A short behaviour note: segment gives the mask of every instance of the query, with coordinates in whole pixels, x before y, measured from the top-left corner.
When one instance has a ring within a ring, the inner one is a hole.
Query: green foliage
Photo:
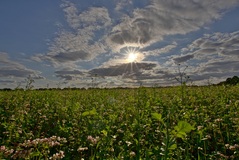
[[[157,113],[153,113],[151,114],[153,119],[155,119],[159,121],[162,121],[162,115]]]
[[[184,121],[179,121],[177,125],[177,126],[174,127],[174,131],[175,129],[174,133],[173,131],[174,135],[178,138],[182,138],[183,140],[186,136],[188,132],[189,133],[193,130],[195,130],[195,128],[193,127],[188,123]]]
[[[83,112],[82,115],[83,117],[88,116],[92,116],[97,115],[97,112],[95,108],[93,109],[92,110]]]
[[[182,101],[182,88],[180,87],[162,88],[146,88],[142,87],[137,89],[116,89],[66,90],[26,90],[4,91],[0,92],[0,148],[0,159],[45,159],[55,158],[72,159],[158,159],[164,160],[173,159],[239,159],[239,139],[238,135],[239,129],[239,121],[238,117],[239,109],[239,86],[186,87],[185,92],[184,101]]]

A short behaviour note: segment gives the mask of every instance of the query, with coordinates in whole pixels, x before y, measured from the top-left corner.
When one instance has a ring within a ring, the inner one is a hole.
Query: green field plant
[[[94,88],[87,90],[30,90],[0,91],[0,159],[64,159],[68,160],[89,159],[110,159],[114,160],[125,159],[186,160],[199,159],[204,160],[213,159],[239,159],[239,119],[238,115],[239,111],[239,86],[227,86],[193,87],[187,86],[185,101],[182,101],[181,86],[177,87],[159,88],[147,88],[143,87],[132,89],[98,89]]]

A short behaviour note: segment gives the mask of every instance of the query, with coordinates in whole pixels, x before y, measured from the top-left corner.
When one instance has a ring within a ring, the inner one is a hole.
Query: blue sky
[[[182,71],[187,66],[186,73],[190,78],[190,84],[203,85],[210,83],[217,83],[235,75],[239,77],[239,0],[177,0],[97,0],[50,0],[33,1],[25,0],[20,1],[6,0],[0,0],[0,88],[14,88],[18,86],[22,87],[26,86],[26,77],[31,76],[35,81],[34,88],[55,87],[92,87],[92,79],[94,86],[102,87],[132,87],[141,85],[148,86],[154,86],[177,85],[178,83],[175,79],[178,75],[178,66]]]

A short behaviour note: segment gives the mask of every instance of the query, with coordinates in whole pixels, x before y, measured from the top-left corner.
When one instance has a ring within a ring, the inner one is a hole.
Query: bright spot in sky
[[[137,58],[137,53],[132,53],[134,52],[130,53],[129,54],[127,58],[127,61],[131,63],[131,62],[135,62]]]
[[[138,48],[127,48],[126,53],[126,62],[129,63],[138,62],[142,60],[142,55],[141,57],[137,49]]]

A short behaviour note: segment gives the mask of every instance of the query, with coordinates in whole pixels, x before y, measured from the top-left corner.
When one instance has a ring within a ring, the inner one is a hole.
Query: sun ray
[[[137,54],[135,53],[130,53],[128,56],[127,61],[133,63],[131,62],[135,62],[137,58]]]
[[[129,50],[128,48],[126,52],[127,54],[126,62],[131,63],[136,62],[138,59],[138,51],[137,53],[136,48],[130,48]]]

